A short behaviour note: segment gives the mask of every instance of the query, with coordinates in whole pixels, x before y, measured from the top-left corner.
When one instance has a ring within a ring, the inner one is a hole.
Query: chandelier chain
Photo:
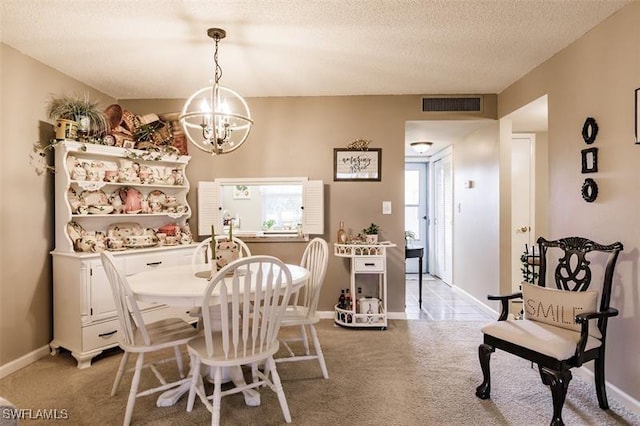
[[[218,62],[218,47],[220,39],[217,35],[214,39],[215,41],[214,61],[215,67],[214,80],[216,84],[218,84],[222,76],[222,70]]]

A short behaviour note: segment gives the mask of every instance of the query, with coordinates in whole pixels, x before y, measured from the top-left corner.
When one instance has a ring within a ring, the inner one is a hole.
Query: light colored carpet
[[[552,414],[551,393],[541,382],[536,368],[532,369],[529,363],[499,351],[492,356],[492,400],[482,401],[475,397],[475,389],[482,379],[476,349],[481,340],[480,322],[391,321],[388,330],[356,330],[337,327],[330,320],[323,320],[318,328],[330,375],[328,380],[323,380],[317,362],[305,362],[278,364],[294,425],[483,425],[548,425]],[[48,356],[0,381],[0,394],[20,408],[43,409],[67,409],[69,418],[65,424],[82,425],[117,425],[122,423],[131,376],[126,376],[118,396],[109,397],[110,390],[120,354],[113,352],[95,361],[90,369],[78,370],[72,357],[67,352],[55,357]],[[599,410],[593,385],[573,375],[562,416],[567,425],[640,425],[640,417],[626,410],[610,397],[611,410]],[[133,417],[133,425],[190,425],[210,423],[210,415],[198,400],[192,413],[185,413],[186,396],[173,407],[159,408],[155,406],[156,395],[137,399]],[[247,407],[241,395],[228,396],[222,399],[222,425],[280,425],[284,422],[275,394],[263,388],[261,407]],[[24,421],[29,425],[52,424],[48,421]],[[173,364],[164,368],[173,372]]]

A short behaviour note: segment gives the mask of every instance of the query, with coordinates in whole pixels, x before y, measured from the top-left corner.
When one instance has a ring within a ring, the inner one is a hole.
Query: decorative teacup
[[[124,248],[124,241],[120,239],[108,239],[107,245],[108,249],[113,250],[120,250]]]
[[[153,174],[151,170],[147,169],[141,169],[138,174],[138,175],[140,179],[141,183],[146,183],[144,184],[152,183],[153,179]]]
[[[158,239],[159,245],[165,245],[166,243],[167,234],[158,232],[157,234],[156,232],[156,236]]]
[[[106,170],[105,172],[104,181],[111,182],[116,182],[118,179],[118,170]]]

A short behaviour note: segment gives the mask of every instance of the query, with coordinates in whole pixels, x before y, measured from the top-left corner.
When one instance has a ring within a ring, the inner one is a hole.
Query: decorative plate
[[[75,222],[72,221],[67,224],[67,233],[72,242],[82,237],[85,233],[84,229],[83,228],[79,223]]]
[[[67,199],[72,212],[74,214],[78,212],[78,208],[80,207],[81,203],[80,199],[78,197],[76,192],[73,188],[69,188],[67,191]]]
[[[148,248],[157,246],[158,243],[156,242],[152,242],[154,243],[138,244],[125,244],[125,247],[130,248]]]
[[[84,205],[89,206],[89,205],[98,206],[103,206],[109,204],[108,196],[101,190],[91,190],[87,191],[83,191],[80,195],[80,199]]]
[[[147,199],[147,200],[150,205],[153,203],[157,203],[161,205],[165,204],[167,199],[166,194],[159,190],[153,190],[148,194]]]
[[[114,209],[114,207],[110,205],[90,205],[88,208],[88,212],[89,214],[100,215],[106,215],[111,213]]]

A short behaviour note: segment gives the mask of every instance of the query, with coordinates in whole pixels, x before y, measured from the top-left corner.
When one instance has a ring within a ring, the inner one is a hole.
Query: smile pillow
[[[598,291],[567,291],[542,287],[528,283],[522,283],[525,318],[529,320],[541,322],[555,326],[579,332],[581,329],[581,325],[575,322],[575,316],[581,313],[592,312],[597,312]],[[598,328],[596,320],[589,320],[589,334],[594,337],[601,339],[601,334]]]

